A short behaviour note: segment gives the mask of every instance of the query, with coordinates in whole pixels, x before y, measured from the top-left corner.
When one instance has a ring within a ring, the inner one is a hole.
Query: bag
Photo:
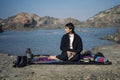
[[[104,53],[99,52],[98,51],[96,55],[95,53],[94,60],[96,62],[107,62],[108,61],[107,58],[102,54]]]
[[[79,61],[86,62],[92,62],[94,59],[94,55],[91,51],[87,50],[89,51],[85,51],[82,55],[82,59]]]

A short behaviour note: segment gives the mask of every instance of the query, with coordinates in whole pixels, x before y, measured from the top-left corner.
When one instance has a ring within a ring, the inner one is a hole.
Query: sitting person
[[[65,25],[65,30],[66,34],[64,34],[61,40],[61,43],[60,48],[62,52],[60,55],[50,56],[47,58],[56,60],[71,61],[79,61],[81,54],[80,54],[83,49],[83,46],[81,38],[78,34],[75,33],[74,29],[74,25],[71,23],[69,23]]]

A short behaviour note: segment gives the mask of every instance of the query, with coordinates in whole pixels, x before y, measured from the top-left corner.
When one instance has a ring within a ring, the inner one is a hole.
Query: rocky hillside
[[[40,19],[40,17],[38,15],[34,14],[22,13],[18,13],[17,15],[9,17],[3,21],[5,23],[4,28],[7,29],[20,29],[29,27],[30,28],[35,28],[33,27],[38,26],[37,22],[38,23]]]
[[[66,23],[71,22],[72,22],[76,25],[79,25],[81,22],[79,20],[71,18],[60,19],[52,17],[47,16],[43,17],[39,17],[39,16],[35,14],[23,13],[18,13],[17,15],[6,18],[8,19],[3,20],[3,23],[5,23],[4,28],[5,29],[19,30],[29,28],[50,28],[48,29],[53,28],[59,28],[63,27]]]
[[[91,27],[102,27],[109,26],[118,25],[116,26],[120,25],[120,5],[119,5],[117,6],[116,6],[107,10],[99,12],[99,13],[92,17],[87,20],[87,25]]]

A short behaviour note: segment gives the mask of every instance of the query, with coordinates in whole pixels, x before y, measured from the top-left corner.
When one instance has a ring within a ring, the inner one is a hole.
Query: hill
[[[19,13],[13,16],[9,17],[8,18],[3,20],[3,23],[5,23],[4,28],[4,29],[8,29],[17,30],[25,29],[28,28],[26,29],[33,28],[50,28],[48,29],[55,28],[62,28],[65,24],[69,22],[73,22],[75,25],[79,25],[81,22],[79,20],[72,18],[59,19],[57,18],[47,16],[43,17],[39,17],[39,16],[35,14],[31,14],[23,12],[21,13]]]
[[[120,5],[119,5],[117,6],[116,6],[107,10],[99,12],[99,13],[92,17],[87,20],[87,22],[88,26],[93,27],[99,27],[112,26],[116,26],[120,25]]]

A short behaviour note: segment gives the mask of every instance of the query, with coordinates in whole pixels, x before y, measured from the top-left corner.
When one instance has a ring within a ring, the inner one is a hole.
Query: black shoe
[[[13,65],[13,67],[17,67],[17,65]]]

